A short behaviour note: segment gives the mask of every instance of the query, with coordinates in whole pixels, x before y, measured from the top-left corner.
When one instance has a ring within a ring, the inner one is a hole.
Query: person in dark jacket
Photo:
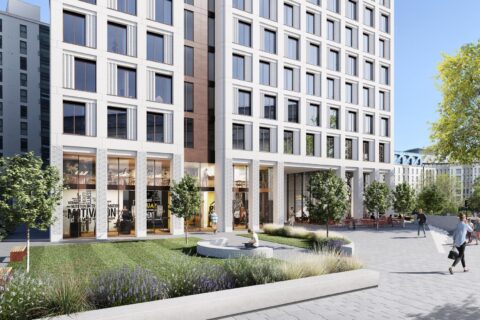
[[[420,231],[422,228],[424,235],[425,238],[426,236],[425,228],[426,220],[426,215],[424,214],[422,209],[419,209],[419,211],[417,215],[418,227],[418,231],[417,236],[420,236]]]

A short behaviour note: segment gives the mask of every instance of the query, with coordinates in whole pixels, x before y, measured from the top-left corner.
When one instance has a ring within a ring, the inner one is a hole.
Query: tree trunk
[[[188,223],[185,218],[184,223],[184,229],[185,239],[185,243],[188,244]]]
[[[379,230],[379,212],[377,212],[376,225],[376,229]]]
[[[27,258],[26,269],[26,273],[29,273],[30,267],[30,228],[27,224],[26,229],[27,247]]]
[[[329,222],[327,217],[326,230],[326,236],[328,239],[329,235]]]

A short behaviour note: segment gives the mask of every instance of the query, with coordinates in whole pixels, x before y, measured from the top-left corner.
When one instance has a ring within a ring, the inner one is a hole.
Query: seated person
[[[390,214],[387,219],[387,223],[389,224],[393,224],[393,218],[391,214]]]
[[[255,248],[259,247],[259,241],[258,236],[254,230],[250,230],[249,228],[248,232],[251,233],[252,233],[252,237],[250,241],[246,243],[244,243],[246,249],[247,248]]]

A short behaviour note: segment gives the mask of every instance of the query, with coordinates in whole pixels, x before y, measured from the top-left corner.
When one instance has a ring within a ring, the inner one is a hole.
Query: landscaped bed
[[[181,239],[58,245],[31,248],[31,270],[28,276],[22,274],[26,263],[11,263],[15,275],[4,290],[0,289],[0,319],[28,319],[109,307],[242,287],[358,269],[362,266],[354,259],[342,257],[332,254],[321,255],[309,254],[289,262],[272,259],[213,259],[195,256],[195,247],[198,240],[190,238],[188,245]]]

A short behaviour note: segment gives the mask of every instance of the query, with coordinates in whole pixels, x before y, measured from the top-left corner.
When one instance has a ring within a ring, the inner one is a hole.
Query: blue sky
[[[396,17],[395,52],[396,56],[395,93],[395,150],[402,150],[429,145],[429,133],[430,123],[437,118],[436,108],[442,98],[435,85],[436,66],[441,60],[441,53],[454,54],[462,44],[480,40],[480,0],[395,0]],[[42,20],[49,22],[48,0],[25,0],[28,2],[42,6]],[[0,9],[4,10],[7,0],[0,0]]]

